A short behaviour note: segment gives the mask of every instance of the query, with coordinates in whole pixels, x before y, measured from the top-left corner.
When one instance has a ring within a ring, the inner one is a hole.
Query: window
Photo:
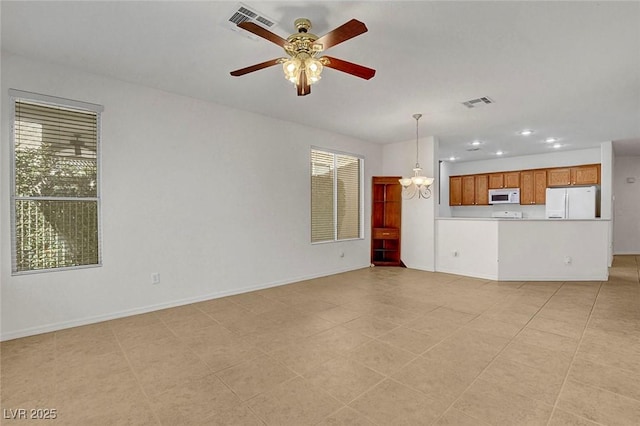
[[[99,236],[99,140],[100,106],[11,90],[13,113],[12,144],[12,272],[17,273],[94,265],[101,263]]]
[[[311,149],[311,217],[312,243],[362,238],[362,220],[363,214],[362,185],[363,159],[353,155],[337,153],[324,150]]]

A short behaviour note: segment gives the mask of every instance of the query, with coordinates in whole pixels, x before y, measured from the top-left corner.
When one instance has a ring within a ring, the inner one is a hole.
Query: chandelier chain
[[[416,168],[420,168],[419,161],[419,144],[418,142],[419,138],[418,129],[418,125],[419,119],[421,115],[417,114],[414,116],[416,120]]]

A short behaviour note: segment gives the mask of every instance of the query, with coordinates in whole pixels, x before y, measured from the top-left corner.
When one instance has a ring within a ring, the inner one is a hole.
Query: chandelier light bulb
[[[295,58],[291,58],[283,63],[283,69],[285,76],[285,78],[294,84],[297,84],[299,76],[301,63],[299,59]]]
[[[317,82],[321,79],[321,75],[323,68],[322,63],[318,60],[314,58],[310,58],[305,61],[305,70],[309,84],[313,84]]]

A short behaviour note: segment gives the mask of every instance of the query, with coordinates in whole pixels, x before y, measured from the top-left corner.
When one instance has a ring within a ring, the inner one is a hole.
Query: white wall
[[[606,280],[608,276],[607,253],[606,243],[608,235],[609,220],[506,220],[449,218],[437,220],[437,271],[503,281],[595,281]],[[566,263],[567,256],[571,260]]]
[[[613,145],[611,141],[601,143],[601,183],[600,187],[601,199],[600,214],[602,219],[611,220],[613,212],[612,207],[612,192],[613,170]]]
[[[570,220],[510,221],[500,221],[499,234],[499,279],[507,281],[545,280],[558,281],[599,281],[608,279],[608,268],[607,245],[609,221],[603,220]]]
[[[443,272],[495,280],[498,280],[498,227],[501,222],[494,220],[443,220],[436,220],[437,247],[436,252],[436,268],[437,272]]]
[[[613,192],[615,197],[614,212],[614,254],[640,254],[640,157],[635,156],[633,157],[615,157],[615,167],[613,175]],[[634,183],[627,182],[627,178],[631,178],[636,179]]]
[[[613,216],[613,178],[614,162],[613,141],[601,143],[601,174],[600,197],[600,217],[609,221],[607,245],[607,250],[608,266],[611,266],[613,262],[613,220],[611,220]]]
[[[1,338],[7,339],[259,288],[368,266],[370,262],[370,176],[382,174],[382,147],[374,144],[177,95],[3,53],[1,89],[2,98],[1,199]],[[102,242],[104,267],[12,276],[9,213],[9,88],[100,104],[105,108],[102,118]],[[364,240],[315,245],[310,245],[310,207],[309,154],[311,145],[365,155]],[[159,271],[162,283],[152,287],[149,274]]]
[[[417,199],[403,200],[402,212],[401,257],[406,266],[415,269],[430,271],[435,271],[435,213],[437,204],[439,180],[436,175],[437,141],[434,137],[419,138],[419,162],[426,176],[434,177],[435,181],[431,188],[432,196],[428,199]],[[416,161],[415,152],[416,146],[414,140],[385,145],[383,149],[383,175],[410,177]]]
[[[439,198],[438,217],[452,217],[452,209],[449,203],[450,201],[449,196],[450,191],[449,178],[452,174],[450,172],[451,166],[450,162],[443,161],[439,163],[439,193],[440,197]]]

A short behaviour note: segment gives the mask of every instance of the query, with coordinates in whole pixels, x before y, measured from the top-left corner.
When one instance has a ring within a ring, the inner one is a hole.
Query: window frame
[[[15,276],[102,267],[102,221],[101,206],[102,164],[101,147],[102,137],[101,120],[104,107],[101,105],[41,94],[9,88],[10,108],[10,215],[11,249],[11,275]],[[96,201],[97,227],[97,263],[93,264],[36,269],[32,269],[21,271],[17,271],[17,249],[16,244],[17,240],[16,205],[17,198],[22,200],[35,199],[39,197],[16,197],[16,105],[17,101],[31,102],[44,106],[59,107],[96,113],[96,197],[46,197],[51,201]]]
[[[313,225],[310,220],[310,239],[312,245],[338,243],[348,241],[364,240],[364,231],[365,225],[364,220],[365,212],[364,197],[365,193],[364,186],[364,173],[365,157],[362,155],[331,149],[315,146],[311,146],[309,152],[309,179],[311,180],[313,176],[313,151],[318,151],[332,155],[334,167],[333,186],[333,216],[334,222],[333,239],[321,241],[313,241]],[[353,157],[358,159],[359,163],[359,192],[358,196],[359,200],[359,222],[358,237],[338,239],[338,205],[337,201],[338,197],[338,183],[337,160],[338,155]],[[311,186],[310,187],[310,196],[309,200],[310,210],[310,219],[312,214],[312,210],[313,196]]]

